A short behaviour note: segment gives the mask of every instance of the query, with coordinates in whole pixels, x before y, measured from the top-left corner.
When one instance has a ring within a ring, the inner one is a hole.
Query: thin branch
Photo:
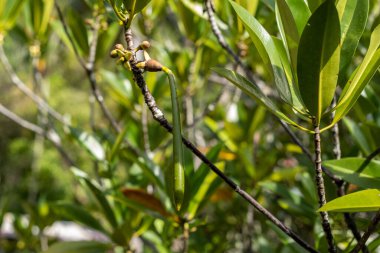
[[[315,249],[302,239],[288,227],[279,220],[252,197],[238,186],[234,181],[227,176],[210,161],[206,157],[203,153],[198,150],[193,144],[184,137],[181,138],[185,146],[194,154],[199,158],[215,173],[231,188],[246,200],[280,229],[293,239],[297,243],[309,252],[317,252]],[[173,127],[169,123],[162,112],[157,106],[154,98],[150,92],[140,69],[136,67],[136,58],[132,56],[129,63],[130,63],[135,81],[140,89],[146,103],[152,114],[154,119],[169,132],[172,133]],[[127,49],[133,53],[133,44],[132,31],[128,28],[125,32],[125,38],[127,45]]]
[[[89,57],[87,62],[84,61],[79,54],[78,50],[70,33],[59,5],[55,2],[55,6],[57,10],[60,21],[62,24],[66,35],[69,39],[71,43],[75,53],[76,57],[80,63],[80,64],[84,69],[89,80],[92,92],[104,115],[110,123],[115,131],[120,134],[121,128],[106,106],[104,102],[104,98],[101,92],[98,87],[96,78],[95,73],[95,69],[96,51],[100,25],[99,22],[99,15],[95,19],[95,23],[93,29],[93,36],[92,41],[90,45]]]
[[[0,103],[0,113],[4,115],[6,117],[13,121],[24,128],[36,133],[37,134],[42,135],[44,134],[44,130],[40,127],[18,116],[11,111],[5,107]]]
[[[376,229],[376,228],[380,221],[380,209],[376,214],[371,223],[367,229],[368,230],[364,233],[359,242],[356,246],[350,253],[357,253],[361,250],[364,249],[366,243],[370,236]]]
[[[90,51],[88,59],[88,61],[85,67],[86,73],[90,83],[92,92],[102,111],[104,115],[108,120],[117,133],[121,133],[121,128],[106,106],[104,100],[103,96],[100,91],[97,84],[95,73],[95,67],[96,51],[99,32],[99,16],[96,18],[93,30],[93,38],[90,47]]]
[[[60,142],[60,138],[56,132],[52,130],[51,130],[47,132],[45,131],[40,127],[20,117],[5,107],[0,103],[0,113],[6,117],[22,127],[31,131],[39,135],[45,136],[55,147],[61,155],[63,159],[68,166],[75,166],[75,164],[64,149],[63,148]]]
[[[319,208],[326,204],[325,189],[323,176],[321,163],[322,163],[321,155],[320,132],[319,125],[315,124],[314,131],[315,132],[314,136],[315,154],[315,173],[316,173],[315,177],[319,202]],[[329,221],[328,212],[319,212],[322,220],[322,226],[325,233],[328,245],[328,249],[330,253],[337,253],[336,248],[334,244],[334,241]]]
[[[333,150],[334,156],[337,160],[341,159],[341,150],[339,134],[339,127],[338,123],[336,123],[331,130],[332,131],[333,143]],[[344,219],[347,226],[351,231],[355,239],[359,242],[359,241],[361,237],[360,233],[357,227],[353,216],[349,213],[343,213]],[[335,183],[337,187],[337,193],[338,197],[343,197],[346,193],[346,187],[347,183],[343,180],[342,179],[340,183],[335,181]],[[334,108],[336,105],[337,99],[335,94],[333,101],[330,108]],[[362,249],[363,253],[369,253],[368,249],[365,245]],[[333,120],[335,116],[336,111],[334,110],[331,114],[330,119]]]
[[[254,81],[256,83],[260,86],[261,86],[262,81],[255,77],[245,64],[242,62],[240,58],[232,49],[227,43],[222,34],[217,24],[215,19],[214,12],[213,4],[211,0],[205,0],[205,7],[211,27],[212,31],[217,39],[219,43],[226,52],[233,58],[237,65],[241,67],[250,81]]]
[[[74,52],[75,55],[80,64],[83,68],[86,68],[86,65],[84,61],[80,55],[75,43],[68,29],[68,27],[65,21],[62,11],[59,6],[56,0],[55,2],[55,7],[57,11],[59,19],[62,24],[64,31],[68,38],[73,48]]]
[[[40,97],[31,90],[28,87],[18,76],[15,72],[6,55],[4,51],[3,45],[0,44],[0,59],[3,65],[5,70],[10,77],[13,84],[26,95],[34,101],[38,106],[38,107],[42,108],[47,111],[50,115],[60,122],[65,125],[67,125],[67,120],[59,113],[55,110],[47,103]]]
[[[361,173],[371,161],[373,159],[378,155],[380,154],[380,147],[379,147],[369,155],[366,157],[365,161],[364,161],[356,172],[357,173]]]

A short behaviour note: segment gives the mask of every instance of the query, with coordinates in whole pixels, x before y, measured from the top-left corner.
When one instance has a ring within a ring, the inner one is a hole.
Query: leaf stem
[[[319,208],[326,204],[325,189],[323,175],[322,167],[321,148],[321,142],[319,124],[314,120],[314,135],[315,157],[314,163],[315,165],[315,174],[316,172],[315,178],[317,190],[319,201]],[[329,221],[328,212],[319,212],[322,220],[322,226],[325,233],[328,245],[328,249],[330,253],[337,253],[336,248],[334,244],[334,241]]]

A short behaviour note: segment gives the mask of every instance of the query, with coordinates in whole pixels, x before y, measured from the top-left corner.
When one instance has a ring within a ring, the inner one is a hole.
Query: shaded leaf
[[[273,74],[276,87],[282,99],[288,103],[292,105],[292,99],[290,90],[288,85],[288,81],[283,68],[283,64],[280,56],[277,50],[274,42],[271,36],[259,22],[246,10],[235,2],[230,1],[230,3],[239,17],[242,21],[252,40],[265,64],[271,69],[271,73]]]
[[[137,206],[136,205],[141,208],[150,210],[156,212],[160,214],[164,217],[167,217],[171,215],[166,211],[166,210],[161,201],[154,196],[140,189],[136,189],[124,188],[122,192],[125,198],[123,198],[123,202],[129,202],[126,204],[134,204],[135,208]]]
[[[72,34],[74,40],[78,46],[78,47],[83,55],[88,55],[89,51],[88,32],[83,20],[78,13],[72,10],[71,9],[68,13],[68,25]]]
[[[380,209],[380,190],[374,189],[370,189],[366,190],[360,191],[343,196],[335,199],[327,203],[318,210],[319,212],[323,211],[340,212],[365,212],[376,211]]]
[[[250,82],[245,78],[237,73],[233,71],[221,68],[213,68],[213,70],[230,81],[238,87],[248,95],[252,97],[267,108],[271,112],[281,119],[285,121],[289,124],[307,132],[313,132],[305,128],[298,124],[292,120],[279,110],[275,104],[267,97],[266,97],[258,87]]]
[[[76,128],[70,127],[70,133],[78,143],[82,146],[97,160],[101,161],[105,159],[105,152],[102,146],[95,137],[91,135],[88,133]]]
[[[324,161],[323,165],[330,169],[334,174],[341,177],[346,181],[364,188],[380,188],[380,162],[372,160],[369,164],[364,167],[362,167],[366,159],[362,158],[345,158],[338,160],[332,160]]]
[[[333,1],[326,1],[311,16],[301,36],[298,52],[297,72],[299,88],[303,101],[310,112],[311,116],[315,117],[316,123],[319,124],[322,114],[330,105],[334,95],[338,77],[339,69],[340,49],[339,45],[340,41],[340,28],[339,17]]]
[[[99,187],[94,184],[88,177],[84,172],[78,169],[74,168],[72,168],[72,170],[75,175],[83,180],[87,186],[91,191],[101,207],[102,207],[103,211],[104,214],[111,226],[111,227],[115,227],[118,225],[116,219],[115,215],[109,202],[105,196],[105,193],[102,192]]]
[[[129,13],[133,15],[138,13],[144,8],[148,5],[151,0],[123,0],[126,9]],[[133,8],[134,6],[134,10]]]
[[[59,216],[63,218],[78,222],[96,230],[107,234],[106,230],[103,227],[98,221],[98,220],[91,215],[88,210],[83,208],[78,205],[76,205],[68,203],[58,203],[56,204],[52,204],[52,207],[55,213]]]
[[[111,245],[109,244],[102,243],[93,241],[69,241],[65,242],[58,242],[50,246],[48,250],[43,252],[44,253],[104,253],[111,249]]]

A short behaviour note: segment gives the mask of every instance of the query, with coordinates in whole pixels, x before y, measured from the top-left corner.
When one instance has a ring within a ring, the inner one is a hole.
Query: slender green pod
[[[185,187],[184,157],[181,130],[180,110],[177,96],[175,78],[172,72],[166,67],[162,67],[162,71],[164,71],[168,76],[170,86],[172,107],[173,123],[173,157],[174,165],[172,179],[174,181],[172,185],[173,189],[173,198],[175,207],[178,212],[182,205],[184,197]]]

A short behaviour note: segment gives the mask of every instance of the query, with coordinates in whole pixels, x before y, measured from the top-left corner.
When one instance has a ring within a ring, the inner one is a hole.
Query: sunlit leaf
[[[367,52],[362,62],[358,67],[353,73],[344,88],[337,104],[335,116],[332,123],[329,127],[337,122],[348,113],[355,103],[359,97],[362,91],[372,78],[376,72],[380,65],[380,25],[375,28],[375,29],[372,33],[369,47]]]
[[[335,199],[327,203],[318,210],[320,212],[324,211],[339,212],[365,212],[376,211],[380,209],[380,190],[376,189],[370,189],[366,190],[360,191],[343,196]]]
[[[341,39],[342,47],[341,52],[340,69],[344,69],[351,61],[363,32],[367,21],[369,9],[369,0],[339,0],[336,6],[339,14],[341,26]]]

